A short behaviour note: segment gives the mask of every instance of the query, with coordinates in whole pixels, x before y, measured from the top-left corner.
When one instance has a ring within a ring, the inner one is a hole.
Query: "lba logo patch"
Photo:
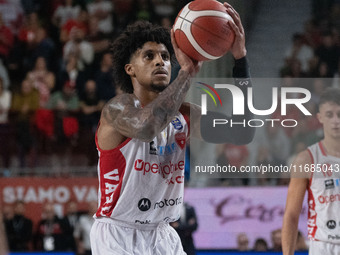
[[[172,124],[176,130],[180,130],[184,127],[183,126],[181,122],[177,116],[176,118],[171,121]]]
[[[183,150],[185,146],[186,142],[186,136],[184,132],[180,133],[175,134],[175,139],[178,146]]]

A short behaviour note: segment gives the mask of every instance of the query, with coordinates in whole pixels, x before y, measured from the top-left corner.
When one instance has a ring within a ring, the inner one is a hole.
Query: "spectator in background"
[[[39,92],[39,102],[40,108],[46,108],[48,102],[51,94],[51,92],[55,86],[55,75],[47,69],[46,61],[44,57],[38,57],[36,60],[34,67],[27,75],[27,78],[31,80],[33,83],[34,88],[38,90]]]
[[[63,224],[65,232],[64,234],[66,251],[76,251],[76,243],[73,235],[74,231],[77,226],[79,222],[79,218],[78,209],[77,203],[74,201],[70,201],[67,205],[66,209],[66,213],[64,217],[60,220],[64,223]]]
[[[126,27],[126,26],[134,21],[134,16],[132,15],[134,8],[133,4],[133,0],[114,0],[114,11],[113,15],[115,27],[114,28],[114,36],[121,34],[122,32]]]
[[[91,80],[87,80],[84,91],[80,97],[80,105],[81,113],[79,117],[80,123],[81,128],[80,141],[87,157],[88,161],[88,165],[95,165],[97,161],[97,152],[94,141],[95,133],[100,117],[101,111],[106,101],[100,99],[97,90],[95,81]]]
[[[0,212],[0,254],[8,254],[8,247],[6,235],[5,230],[4,224],[4,220],[2,212]]]
[[[292,41],[292,45],[287,50],[284,56],[288,59],[295,59],[299,60],[301,64],[301,68],[304,73],[308,72],[309,64],[309,62],[313,56],[313,52],[312,48],[304,43],[304,39],[302,34],[296,33],[293,36]]]
[[[94,221],[93,216],[96,212],[98,207],[97,202],[88,202],[88,210],[87,214],[81,215],[79,219],[79,224],[75,227],[74,236],[76,241],[77,247],[77,254],[82,255],[91,255],[90,233],[92,225]]]
[[[155,15],[154,6],[152,2],[152,0],[134,0],[135,12],[135,19],[138,20],[148,20],[146,21],[154,22],[155,20]]]
[[[243,145],[226,144],[222,144],[217,147],[218,149],[217,155],[219,155],[217,160],[217,164],[221,165],[230,165],[235,167],[238,171],[242,165],[243,166],[248,165],[248,161],[249,153],[247,146]],[[232,173],[234,174],[229,174],[225,176],[221,179],[223,182],[223,184],[228,186],[233,185],[240,185],[244,184],[245,186],[248,182],[248,181],[247,177],[246,179],[244,174],[240,175],[236,173],[236,174]]]
[[[94,17],[98,20],[98,27],[99,31],[105,34],[111,34],[113,31],[113,19],[112,15],[113,9],[113,4],[111,0],[107,1],[108,0],[95,0],[87,4],[87,9],[89,13],[90,17],[90,19]]]
[[[175,3],[176,5],[176,0],[160,0],[162,1],[156,0],[152,0],[152,1],[155,11],[156,14],[159,19],[162,17],[169,17],[174,18],[177,13],[176,12]],[[184,5],[183,3],[183,5],[182,8]]]
[[[46,107],[54,112],[54,137],[53,144],[54,148],[53,153],[53,164],[55,167],[64,166],[68,166],[71,161],[72,152],[73,148],[77,145],[78,139],[79,124],[77,117],[79,110],[79,99],[77,95],[74,86],[70,82],[66,82],[63,87],[62,91],[57,91],[52,94],[50,99]]]
[[[116,94],[116,88],[112,74],[112,57],[110,53],[105,53],[103,56],[100,67],[100,70],[95,74],[95,78],[94,78],[97,85],[97,89],[98,93],[100,99],[107,101],[114,97]]]
[[[53,15],[52,22],[59,28],[60,28],[69,20],[75,20],[78,16],[80,12],[80,6],[78,5],[74,5],[73,2],[75,1],[71,0],[63,0],[61,5],[58,6]]]
[[[0,3],[0,11],[3,15],[3,21],[5,25],[6,26],[11,30],[14,35],[18,35],[17,34],[22,24],[23,20],[23,10],[20,4],[13,3],[13,1],[11,0],[1,0]]]
[[[94,51],[94,55],[93,68],[97,70],[100,68],[100,63],[104,54],[108,51],[110,44],[111,39],[111,35],[108,35],[104,33],[99,30],[99,26],[98,20],[96,17],[92,17],[89,22],[89,32],[86,36],[86,40],[91,43],[92,46]]]
[[[290,141],[287,136],[282,127],[278,125],[273,125],[272,127],[269,123],[266,128],[266,137],[264,141],[264,146],[267,147],[271,155],[271,163],[276,166],[285,165],[286,161],[286,160],[289,156],[291,151],[291,146]]]
[[[37,251],[65,251],[67,248],[67,243],[65,240],[65,229],[63,224],[61,220],[55,213],[54,206],[50,203],[46,203],[43,208],[42,219],[39,221],[37,230],[36,235],[35,247]]]
[[[33,86],[32,81],[26,79],[21,82],[21,90],[13,94],[13,98],[11,107],[10,111],[13,116],[16,139],[16,143],[18,148],[18,154],[21,168],[26,166],[26,156],[28,153],[30,158],[28,166],[32,167],[34,165],[35,161],[34,137],[32,123],[32,119],[36,111],[39,107],[39,94],[37,90]]]
[[[295,249],[297,251],[308,251],[308,247],[306,243],[306,240],[301,231],[298,231],[296,244]]]
[[[30,245],[31,240],[32,242],[33,232],[33,225],[32,221],[24,216],[25,212],[25,205],[23,201],[16,201],[14,208],[14,218],[5,221],[5,225],[8,242],[10,251],[29,251]]]
[[[86,68],[90,66],[92,63],[94,59],[94,51],[91,43],[90,43],[84,39],[85,35],[84,31],[81,29],[77,28],[73,28],[70,33],[70,39],[65,45],[63,49],[63,59],[66,60],[71,55],[75,56],[77,59],[77,66],[78,70],[84,71],[88,70]]]
[[[0,13],[0,59],[5,60],[8,58],[10,51],[13,46],[14,42],[14,36],[10,28],[5,25],[3,19],[1,11]]]
[[[2,60],[1,58],[0,60],[0,77],[2,80],[4,89],[10,89],[10,80],[9,78],[7,69]]]
[[[25,71],[30,70],[32,66],[34,66],[36,59],[40,56],[44,57],[47,62],[47,66],[51,67],[54,66],[54,56],[55,46],[52,40],[48,37],[45,28],[41,24],[41,22],[37,13],[33,12],[25,16],[25,21],[19,32],[18,38],[21,43],[21,47],[24,47],[24,52],[23,61]]]
[[[3,220],[6,221],[12,220],[14,217],[14,209],[12,204],[3,204],[1,209],[2,209]]]
[[[65,43],[72,39],[72,37],[71,32],[76,29],[83,30],[81,31],[85,34],[87,34],[88,30],[88,23],[89,19],[87,10],[81,9],[76,19],[69,19],[62,27],[60,33],[60,41],[63,43]]]
[[[268,245],[265,239],[261,238],[257,238],[255,241],[253,251],[258,252],[264,252],[268,251]]]
[[[237,251],[247,251],[251,250],[249,248],[249,240],[247,235],[245,234],[247,233],[241,233],[237,235]]]
[[[172,222],[171,225],[177,232],[181,240],[183,246],[183,250],[185,251],[187,255],[192,255],[196,254],[195,251],[195,247],[192,234],[193,234],[193,232],[197,230],[198,226],[198,224],[195,209],[187,203],[185,202],[182,207],[180,217],[176,222]]]
[[[271,247],[270,251],[281,252],[282,252],[282,231],[281,229],[277,229],[271,232],[272,249]]]
[[[59,76],[59,83],[56,89],[57,90],[62,90],[63,86],[66,82],[69,82],[71,86],[75,87],[77,91],[77,94],[80,95],[80,92],[83,90],[86,79],[88,75],[88,74],[83,71],[79,70],[77,63],[77,58],[74,54],[70,54],[67,59],[66,58],[65,64],[62,69]]]
[[[258,146],[255,152],[256,154],[256,158],[255,165],[258,166],[264,165],[267,166],[271,164],[271,158],[269,148],[265,147],[267,146],[259,145],[261,146]],[[256,176],[259,178],[256,178],[257,184],[258,186],[262,186],[269,185],[273,182],[275,182],[271,173],[262,173]]]
[[[322,35],[322,43],[315,51],[315,55],[318,57],[319,63],[323,62],[327,64],[329,71],[330,76],[332,77],[337,70],[339,60],[340,56],[340,50],[339,46],[335,45],[335,41],[330,32],[327,32]]]
[[[11,103],[11,99],[12,95],[10,91],[4,88],[2,78],[0,78],[0,142],[1,146],[0,147],[0,151],[4,169],[3,174],[5,176],[9,174],[10,156],[10,137],[11,129],[9,123],[8,114],[10,109]]]

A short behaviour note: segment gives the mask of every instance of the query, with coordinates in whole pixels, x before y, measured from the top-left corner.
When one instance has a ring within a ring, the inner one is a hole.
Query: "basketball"
[[[196,0],[187,4],[178,14],[173,27],[176,42],[179,48],[188,56],[195,60],[201,61],[218,59],[228,52],[234,42],[235,34],[228,22],[233,19],[227,12],[227,8],[221,3],[215,0]]]

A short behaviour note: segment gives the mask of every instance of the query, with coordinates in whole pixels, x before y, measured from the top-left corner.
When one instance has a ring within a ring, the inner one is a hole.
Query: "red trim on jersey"
[[[126,145],[132,138],[128,138],[123,142],[116,147],[112,149],[108,150],[104,150],[99,147],[97,134],[98,128],[95,135],[95,142],[98,150],[100,154],[99,158],[98,171],[99,186],[100,194],[100,204],[95,216],[99,217],[104,216],[111,217],[113,211],[118,201],[121,189],[126,166],[126,162],[125,158],[121,152],[120,149]]]
[[[188,126],[188,131],[187,138],[191,137],[190,136],[190,116],[184,113],[180,110],[179,111],[183,116]]]
[[[321,141],[318,143],[318,144],[320,148],[321,152],[323,156],[327,156],[325,149]]]
[[[101,196],[100,203],[98,210],[96,214],[97,217],[104,216],[111,217],[114,208],[119,198],[120,193],[126,166],[126,161],[123,155],[119,149],[115,147],[115,149],[100,152],[98,176],[99,180],[99,187]]]
[[[309,186],[308,189],[308,229],[308,237],[313,240],[315,240],[315,236],[317,229],[316,221],[317,217],[317,214],[315,210],[315,200],[311,189],[309,188],[312,186]]]
[[[316,220],[317,216],[317,214],[315,210],[315,200],[311,188],[313,177],[313,173],[314,173],[313,171],[309,179],[308,188],[308,196],[307,200],[308,206],[308,237],[313,240],[315,240],[315,234],[317,230]],[[307,151],[309,154],[311,158],[312,164],[314,164],[314,158],[310,150],[308,148]]]

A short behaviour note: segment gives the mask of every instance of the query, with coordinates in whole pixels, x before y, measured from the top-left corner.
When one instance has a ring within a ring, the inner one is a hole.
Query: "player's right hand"
[[[185,54],[178,46],[175,39],[173,29],[171,29],[171,40],[175,53],[177,60],[182,70],[187,71],[189,72],[192,77],[196,75],[199,71],[203,63],[202,61],[197,61],[192,59]]]

